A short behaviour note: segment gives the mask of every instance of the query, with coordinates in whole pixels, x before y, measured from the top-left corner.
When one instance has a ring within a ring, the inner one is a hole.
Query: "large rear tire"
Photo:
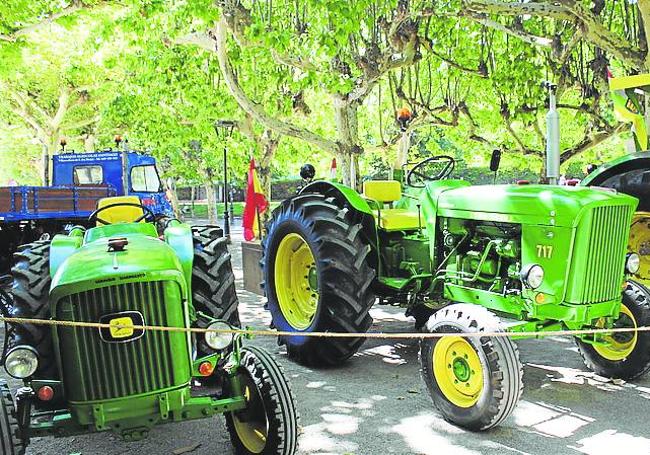
[[[0,380],[0,455],[23,455],[25,452],[25,444],[23,440],[18,437],[18,432],[19,428],[11,393],[5,381]]]
[[[240,324],[238,309],[238,300],[235,285],[235,279],[231,264],[231,255],[227,247],[227,238],[223,237],[221,228],[214,226],[192,226],[194,246],[194,257],[192,273],[192,298],[195,311],[199,311],[215,319],[222,319],[239,328]],[[215,352],[204,342],[203,337],[199,337],[198,349],[200,357]],[[203,328],[208,325],[199,319],[197,325]]]
[[[11,272],[14,281],[12,289],[13,299],[13,305],[10,311],[11,316],[19,318],[47,319],[51,317],[49,302],[49,294],[51,282],[49,267],[50,249],[50,240],[40,240],[29,244],[21,246],[15,254],[15,264]],[[20,344],[26,344],[36,349],[39,356],[39,365],[33,379],[58,379],[58,373],[53,352],[53,343],[50,326],[45,325],[23,324],[14,324],[8,344],[9,349]]]
[[[304,194],[287,201],[274,211],[273,216],[267,227],[268,235],[263,241],[264,253],[262,261],[265,292],[272,318],[272,326],[281,331],[296,332],[298,336],[281,336],[278,342],[287,346],[288,355],[298,362],[312,366],[328,366],[340,364],[357,352],[363,342],[364,338],[319,338],[303,336],[298,334],[313,332],[365,333],[373,323],[369,311],[375,300],[371,285],[376,274],[369,264],[370,245],[363,237],[362,227],[354,211],[337,206],[334,199],[318,194]]]
[[[451,335],[438,338],[422,339],[420,357],[422,375],[434,403],[445,419],[455,424],[473,431],[487,430],[503,422],[514,410],[523,390],[522,370],[517,347],[508,337],[464,337]],[[503,330],[498,318],[484,307],[468,304],[454,304],[437,311],[427,323],[426,330],[431,333],[450,333],[499,332]]]
[[[602,376],[628,380],[636,378],[644,374],[650,370],[650,332],[623,332],[607,335],[605,339],[610,341],[609,345],[593,345],[576,339],[579,351],[585,364],[589,369]],[[614,323],[614,327],[641,327],[650,326],[650,292],[643,286],[633,281],[629,281],[623,293],[621,311],[618,318]]]
[[[247,409],[226,414],[226,423],[235,451],[239,455],[261,454],[266,455],[292,455],[297,451],[298,441],[298,416],[292,391],[281,367],[266,351],[252,346],[241,349],[241,363],[239,374],[243,393],[247,401]]]

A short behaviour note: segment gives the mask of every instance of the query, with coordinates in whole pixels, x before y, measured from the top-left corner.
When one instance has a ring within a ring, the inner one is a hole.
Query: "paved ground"
[[[447,424],[436,412],[420,379],[416,343],[369,341],[355,357],[343,367],[324,370],[311,370],[291,363],[272,338],[258,338],[251,343],[265,347],[277,356],[291,379],[301,415],[302,432],[300,443],[302,454],[346,454],[365,455],[388,454],[583,454],[595,455],[616,453],[650,454],[650,427],[648,420],[650,405],[650,375],[633,383],[615,384],[594,376],[584,368],[572,342],[566,339],[518,342],[524,367],[525,388],[523,398],[513,416],[497,429],[481,434],[471,433]],[[56,440],[50,439],[35,440],[28,450],[30,454],[110,454],[149,453],[170,454],[177,450],[194,448],[193,454],[232,453],[222,417],[207,420],[161,427],[154,430],[150,439],[136,443],[124,443],[108,433]],[[255,327],[264,327],[269,323],[261,298],[245,291],[239,291],[242,322]],[[410,330],[413,324],[397,309],[378,307],[371,312],[376,321],[373,329],[396,332]],[[240,251],[235,241],[233,249],[235,271],[240,290],[242,283]]]

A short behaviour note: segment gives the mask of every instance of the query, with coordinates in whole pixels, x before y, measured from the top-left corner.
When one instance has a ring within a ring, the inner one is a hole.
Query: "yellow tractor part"
[[[315,261],[312,251],[302,236],[296,233],[289,233],[280,241],[275,259],[275,289],[281,311],[287,322],[294,328],[298,330],[305,330],[311,325],[316,312],[319,299],[317,271],[315,265]]]
[[[628,251],[639,253],[640,261],[640,267],[638,273],[634,275],[636,279],[646,286],[650,286],[650,212],[637,212],[633,217],[632,222],[628,247]]]
[[[609,344],[596,344],[593,346],[596,352],[605,359],[612,361],[620,361],[625,359],[633,352],[637,342],[637,332],[623,332],[604,336],[604,340]],[[621,309],[619,318],[614,326],[619,327],[637,328],[637,323],[631,311],[625,305],[621,305]],[[602,323],[598,323],[597,327],[602,327]]]
[[[374,201],[379,208],[376,214],[377,223],[379,228],[389,231],[411,230],[419,228],[421,223],[417,211],[397,208],[383,208],[384,203],[392,203],[398,201],[402,196],[402,190],[400,182],[393,180],[372,180],[364,182],[363,187],[363,196],[367,199]]]
[[[141,205],[140,197],[135,196],[119,196],[100,199],[97,204],[97,209],[101,209],[108,206],[117,205],[101,212],[100,218],[109,224],[124,223],[132,222],[144,216],[144,211]],[[98,219],[97,226],[102,226],[105,224]],[[120,204],[132,204],[130,205],[118,205]]]
[[[477,352],[467,339],[457,336],[447,336],[441,338],[435,345],[433,353],[433,366],[435,379],[444,397],[453,404],[462,408],[470,408],[478,402],[483,388],[483,368],[481,360]]]
[[[233,421],[235,430],[241,442],[248,451],[253,454],[260,454],[264,451],[267,441],[269,429],[268,421],[266,417],[263,401],[252,379],[246,375],[243,379],[243,393],[247,403],[248,409],[239,413],[233,413]],[[246,418],[242,418],[239,414],[246,414]]]

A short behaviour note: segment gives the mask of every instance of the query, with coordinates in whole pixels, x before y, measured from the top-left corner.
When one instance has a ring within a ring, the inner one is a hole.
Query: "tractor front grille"
[[[67,397],[70,401],[77,402],[97,401],[148,393],[182,384],[187,378],[174,378],[175,373],[172,343],[180,343],[186,348],[185,334],[177,332],[145,331],[140,338],[122,342],[107,342],[96,328],[60,327],[58,332],[62,371]],[[171,281],[154,281],[122,284],[94,289],[63,297],[57,305],[57,316],[62,320],[81,322],[99,322],[103,317],[124,312],[139,312],[143,317],[145,325],[168,326],[169,311],[183,311],[178,284]],[[165,295],[179,298],[168,309],[165,303]]]
[[[621,294],[621,284],[625,259],[624,255],[627,246],[632,210],[631,206],[606,206],[593,208],[589,229],[580,229],[579,234],[589,232],[589,237],[587,242],[588,248],[580,252],[574,252],[574,254],[584,254],[585,265],[581,271],[582,279],[580,297],[580,303],[593,303],[602,302],[619,298]]]

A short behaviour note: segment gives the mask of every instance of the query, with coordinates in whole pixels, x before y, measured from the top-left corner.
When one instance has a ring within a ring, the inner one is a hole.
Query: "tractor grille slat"
[[[629,229],[628,223],[631,213],[631,208],[627,206],[594,207],[589,234],[588,255],[584,272],[581,303],[596,303],[615,299],[620,296],[620,281],[622,277],[623,257],[627,244],[627,237],[619,234]]]
[[[170,341],[166,333],[146,331],[141,338],[121,343],[110,343],[102,340],[98,329],[65,327],[59,331],[60,348],[63,355],[61,360],[63,375],[67,387],[66,394],[71,401],[83,402],[109,399],[141,394],[174,386]],[[164,301],[166,281],[156,281],[141,283],[128,283],[86,291],[61,298],[57,307],[58,318],[78,322],[98,322],[102,316],[128,311],[136,311],[142,313],[146,325],[168,326]]]

